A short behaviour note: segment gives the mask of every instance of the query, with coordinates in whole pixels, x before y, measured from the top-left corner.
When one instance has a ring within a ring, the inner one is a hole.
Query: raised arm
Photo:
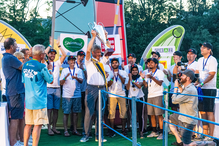
[[[88,45],[87,49],[86,58],[84,58],[88,61],[91,57],[91,53],[94,42],[97,34],[96,31],[93,30],[91,31],[92,37]]]
[[[60,40],[58,38],[56,42],[58,47],[62,54],[61,58],[60,59],[61,65],[63,63],[66,57],[66,53],[65,52],[61,46],[60,44]]]

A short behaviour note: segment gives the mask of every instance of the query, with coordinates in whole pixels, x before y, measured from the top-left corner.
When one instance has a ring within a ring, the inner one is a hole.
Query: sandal
[[[66,132],[65,130],[64,135],[66,137],[70,137],[70,135],[67,130]]]
[[[51,130],[49,131],[48,132],[49,137],[50,136],[54,136],[54,132]]]
[[[56,130],[55,128],[55,130],[51,129],[55,134],[60,135],[61,135],[61,132]]]
[[[82,136],[82,134],[77,131],[72,132],[73,135]]]

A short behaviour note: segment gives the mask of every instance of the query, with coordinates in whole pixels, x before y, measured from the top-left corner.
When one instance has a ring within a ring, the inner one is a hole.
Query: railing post
[[[102,138],[102,103],[101,90],[99,90],[99,94],[98,103],[99,108],[97,109],[99,109],[98,114],[98,146],[102,146],[103,145]]]
[[[132,146],[137,146],[137,132],[136,121],[137,123],[136,118],[136,97],[132,97],[132,110],[131,108],[132,112]]]
[[[168,146],[168,124],[169,123],[165,122],[165,146]],[[168,93],[166,93],[167,94],[163,96],[165,96],[165,108],[168,109]],[[165,114],[165,121],[168,121],[168,112],[166,109]],[[166,92],[169,92],[167,90],[166,90]]]

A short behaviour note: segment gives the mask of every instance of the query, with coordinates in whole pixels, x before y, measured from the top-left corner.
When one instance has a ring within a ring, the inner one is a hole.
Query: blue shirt
[[[53,81],[53,77],[49,72],[46,66],[46,65],[41,63],[36,60],[30,60],[24,64],[22,71],[22,80],[24,84],[25,82],[25,102],[26,108],[31,110],[42,109],[47,107],[47,82],[50,83]]]
[[[5,53],[3,54],[2,63],[3,73],[4,73],[6,81],[6,95],[9,96],[13,96],[17,94],[20,94],[25,92],[23,83],[22,82],[22,74],[21,70],[18,69],[22,64],[16,57],[9,53]]]

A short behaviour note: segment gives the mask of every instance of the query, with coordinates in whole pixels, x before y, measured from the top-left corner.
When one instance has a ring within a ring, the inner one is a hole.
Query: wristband
[[[203,82],[199,85],[203,86],[205,84]]]
[[[53,46],[49,45],[50,48]]]
[[[143,81],[146,79],[142,78]]]
[[[178,89],[178,87],[173,87],[176,88]]]
[[[113,79],[109,80],[112,81],[113,81]]]
[[[60,45],[59,45],[58,48],[62,46]]]
[[[52,72],[51,68],[50,70],[49,68],[49,72]]]
[[[132,80],[133,83],[136,83],[134,82],[136,81]]]
[[[109,41],[108,37],[106,40],[107,41]]]
[[[67,78],[63,78],[64,82],[66,79]]]
[[[86,69],[82,70],[85,71],[86,71]]]

